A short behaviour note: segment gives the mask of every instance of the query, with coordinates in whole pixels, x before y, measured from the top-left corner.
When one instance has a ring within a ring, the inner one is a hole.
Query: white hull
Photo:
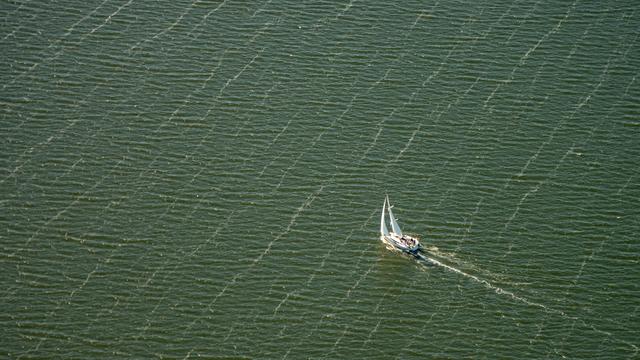
[[[402,238],[393,233],[390,233],[389,236],[381,235],[380,239],[389,249],[402,252],[415,254],[421,247],[419,242],[416,238],[405,235]]]

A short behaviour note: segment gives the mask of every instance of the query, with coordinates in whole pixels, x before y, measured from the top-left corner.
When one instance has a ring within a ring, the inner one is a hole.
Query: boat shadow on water
[[[422,265],[430,268],[432,267],[436,267],[439,265],[433,261],[433,260],[429,258],[423,250],[419,250],[418,252],[411,254],[410,254],[416,261]]]

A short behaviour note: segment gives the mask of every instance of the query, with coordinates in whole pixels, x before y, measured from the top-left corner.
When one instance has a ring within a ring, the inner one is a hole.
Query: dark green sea
[[[212,359],[640,359],[640,85],[640,3],[636,1],[338,1],[142,0],[54,1],[26,0],[0,2],[0,357],[14,359],[47,358],[74,359],[129,358]],[[428,262],[387,250],[379,240],[379,217],[385,194],[389,195],[404,232],[420,235]]]

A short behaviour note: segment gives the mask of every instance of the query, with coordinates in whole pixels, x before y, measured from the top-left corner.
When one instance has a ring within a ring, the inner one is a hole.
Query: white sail
[[[389,233],[386,225],[385,218],[386,205],[387,203],[386,198],[383,206],[381,218],[381,222],[380,229],[381,235],[385,236],[389,236]]]
[[[400,227],[397,222],[397,221],[394,216],[391,209],[390,202],[388,210],[391,224],[392,230],[394,233],[400,236],[402,236],[402,233]],[[388,197],[387,200],[388,202]]]

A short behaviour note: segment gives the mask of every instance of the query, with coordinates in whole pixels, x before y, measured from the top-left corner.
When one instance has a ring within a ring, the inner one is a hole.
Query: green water
[[[143,1],[125,0],[44,2],[35,0],[0,3],[0,117],[0,287],[0,353],[6,358],[275,358],[279,359],[568,358],[640,358],[640,226],[637,202],[640,195],[640,87],[638,83],[640,6],[637,2],[607,2],[318,1]],[[378,239],[379,215],[386,192],[405,231],[421,236],[430,263],[387,251]]]

